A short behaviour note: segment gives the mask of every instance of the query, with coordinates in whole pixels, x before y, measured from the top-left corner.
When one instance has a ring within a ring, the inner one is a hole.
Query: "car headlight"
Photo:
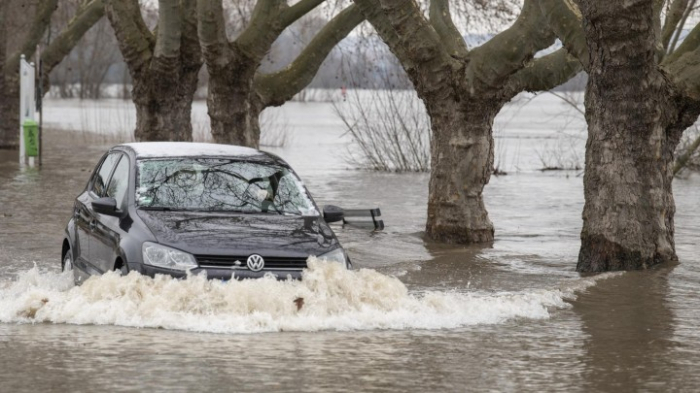
[[[143,259],[144,263],[149,265],[168,269],[185,271],[186,270],[198,267],[198,265],[193,255],[188,253],[158,244],[149,242],[144,242],[142,247]]]
[[[324,260],[331,262],[337,262],[347,266],[346,256],[344,251],[341,247],[321,255],[317,258]]]

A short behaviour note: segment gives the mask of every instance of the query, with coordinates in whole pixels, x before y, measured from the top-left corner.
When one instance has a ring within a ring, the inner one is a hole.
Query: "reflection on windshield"
[[[289,169],[275,164],[225,159],[188,159],[142,160],[138,162],[138,175],[136,197],[137,205],[142,208],[159,209],[213,211],[231,211],[249,213],[269,213],[303,215],[319,215],[305,191],[300,181]]]

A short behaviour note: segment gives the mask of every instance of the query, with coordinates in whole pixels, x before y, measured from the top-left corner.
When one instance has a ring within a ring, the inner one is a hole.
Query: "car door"
[[[121,220],[127,216],[118,217],[101,214],[97,213],[90,248],[97,267],[104,272],[113,270],[121,235],[125,232],[120,227]],[[106,187],[103,196],[114,198],[117,202],[117,210],[124,212],[127,207],[127,192],[129,184],[131,167],[129,157],[122,154],[120,159],[116,166]]]
[[[87,271],[88,269],[89,251],[90,224],[92,220],[92,215],[89,208],[90,206],[90,198],[87,190],[76,198],[74,209],[74,217],[76,237],[77,241],[73,246],[73,253],[74,263],[82,270]]]
[[[86,241],[79,240],[81,244],[82,261],[87,264],[86,269],[90,273],[103,273],[104,271],[100,266],[99,259],[96,255],[94,245],[95,229],[97,225],[97,221],[100,217],[93,211],[92,206],[93,201],[103,196],[106,190],[108,182],[115,167],[122,154],[118,152],[107,154],[99,169],[95,174],[89,186],[87,193],[78,198],[78,202],[81,206],[78,209],[81,221],[87,226],[86,230]]]

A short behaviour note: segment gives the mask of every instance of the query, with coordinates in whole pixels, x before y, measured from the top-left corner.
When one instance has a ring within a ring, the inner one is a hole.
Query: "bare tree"
[[[621,2],[602,0],[579,0],[580,12],[573,3],[556,0],[539,0],[543,11],[547,9],[548,21],[569,51],[579,59],[590,75],[585,103],[588,134],[584,183],[585,205],[577,270],[584,272],[616,270],[644,269],[660,263],[677,260],[674,241],[674,222],[675,206],[672,193],[674,153],[685,129],[696,121],[700,112],[700,25],[696,26],[682,42],[674,48],[674,40],[669,38],[685,18],[678,16],[680,6],[682,16],[695,1],[673,0],[666,18],[667,24],[661,28],[662,1],[640,0]]]
[[[108,80],[109,73],[113,71],[115,65],[123,62],[114,33],[107,18],[103,18],[83,35],[70,54],[55,68],[50,76],[52,92],[63,98],[100,99],[103,95],[105,87]],[[71,7],[64,6],[57,13],[52,24],[58,20],[62,25],[65,19],[70,17],[80,5],[80,0],[67,0],[64,2]]]
[[[683,138],[679,144],[677,151],[678,156],[676,159],[673,171],[677,177],[685,169],[697,171],[700,170],[700,128],[696,125],[693,130],[693,132],[686,131]]]
[[[501,107],[521,91],[547,90],[571,78],[580,68],[578,61],[567,54],[563,49],[533,61],[535,53],[552,45],[555,40],[554,34],[546,27],[545,20],[535,0],[525,0],[521,13],[512,25],[480,46],[470,50],[452,19],[449,0],[431,0],[428,20],[414,0],[353,0],[400,61],[425,105],[431,120],[432,137],[431,148],[431,173],[426,230],[427,236],[435,240],[454,243],[481,243],[493,241],[494,229],[483,202],[482,191],[490,178],[494,160],[493,121]]]
[[[378,171],[399,172],[427,172],[430,167],[430,154],[429,150],[430,136],[430,122],[423,105],[412,90],[372,89],[368,90],[354,90],[348,93],[346,101],[342,103],[333,102],[334,111],[345,127],[353,141],[345,160],[356,167]]]
[[[10,55],[6,51],[9,35],[0,33],[0,49],[3,53],[4,61],[3,67],[0,71],[4,77],[0,98],[3,102],[0,106],[2,122],[0,122],[0,148],[16,149],[18,145],[19,101],[19,70],[20,57],[24,54],[28,59],[32,60],[37,47],[45,33],[50,20],[58,5],[58,0],[39,0],[32,9],[33,13],[32,20],[29,24],[19,49]],[[68,55],[82,35],[96,23],[104,14],[102,0],[90,0],[82,3],[69,23],[63,28],[58,36],[43,50],[41,60],[46,78],[43,83],[48,88],[48,76],[53,69],[64,57]],[[0,17],[3,23],[1,28],[4,32],[7,25],[10,5],[7,1],[3,0],[0,9]]]
[[[196,0],[159,0],[157,29],[154,33],[149,29],[141,13],[138,0],[105,0],[107,15],[115,32],[121,51],[133,82],[132,96],[137,112],[137,122],[134,134],[138,141],[192,141],[191,106],[197,87],[198,74],[202,66],[201,51],[197,37]]]
[[[247,26],[232,43],[227,37],[221,0],[198,0],[199,35],[209,76],[208,108],[214,141],[218,142],[258,147],[260,136],[259,115],[264,108],[281,105],[290,99],[311,81],[329,52],[364,19],[354,5],[348,7],[326,24],[294,62],[277,72],[266,74],[258,72],[260,64],[273,43],[289,25],[321,4],[325,0],[301,0],[290,6],[286,0],[258,0]]]

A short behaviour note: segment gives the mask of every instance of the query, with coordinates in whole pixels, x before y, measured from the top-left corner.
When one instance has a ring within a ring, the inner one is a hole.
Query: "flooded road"
[[[19,170],[12,153],[0,152],[0,391],[310,391],[563,391],[567,392],[696,391],[700,377],[700,176],[676,180],[673,187],[677,205],[676,240],[680,264],[651,271],[580,277],[575,271],[583,204],[582,179],[578,172],[539,172],[533,146],[545,144],[556,127],[528,121],[538,115],[534,109],[521,108],[511,116],[497,139],[510,163],[507,176],[494,177],[486,189],[487,206],[497,231],[493,247],[455,247],[426,243],[420,236],[424,226],[428,176],[420,174],[380,174],[349,170],[341,157],[346,142],[327,104],[298,104],[284,106],[292,121],[292,143],[274,151],[292,164],[320,204],[332,203],[347,207],[380,206],[387,226],[386,232],[373,234],[359,228],[334,226],[357,269],[350,273],[315,264],[304,282],[257,281],[225,284],[196,279],[185,281],[104,275],[76,288],[59,272],[61,235],[75,197],[85,185],[90,169],[108,146],[90,145],[74,134],[56,131],[47,133],[45,165],[41,171]],[[306,299],[306,307],[297,313],[291,301],[300,296]],[[529,129],[512,124],[531,124]]]

